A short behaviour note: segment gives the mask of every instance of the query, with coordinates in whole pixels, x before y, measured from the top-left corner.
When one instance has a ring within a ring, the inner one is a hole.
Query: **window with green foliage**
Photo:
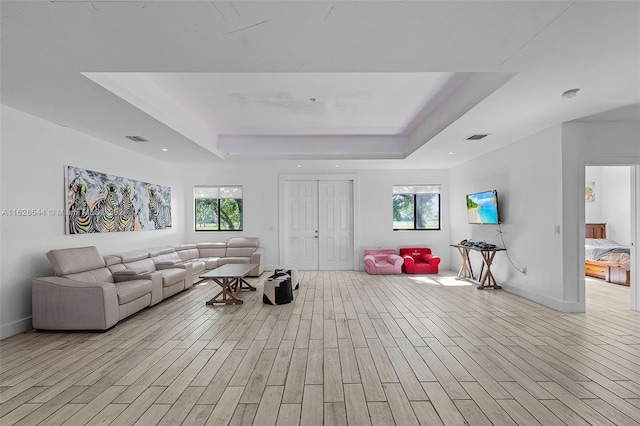
[[[243,193],[242,186],[198,186],[194,188],[195,231],[241,231],[243,228]]]
[[[441,229],[440,216],[440,185],[422,185],[420,186],[393,186],[393,230],[437,230]]]

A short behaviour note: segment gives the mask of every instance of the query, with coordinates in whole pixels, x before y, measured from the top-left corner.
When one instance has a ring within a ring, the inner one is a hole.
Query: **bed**
[[[587,223],[585,230],[585,274],[588,276],[603,279],[608,282],[628,286],[630,285],[630,247],[622,245],[606,237],[606,223]]]

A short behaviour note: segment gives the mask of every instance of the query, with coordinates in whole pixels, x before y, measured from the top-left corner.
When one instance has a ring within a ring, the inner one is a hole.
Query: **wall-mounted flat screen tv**
[[[496,190],[491,191],[488,191],[471,194],[466,195],[468,222],[470,224],[499,224],[498,205],[498,199]]]

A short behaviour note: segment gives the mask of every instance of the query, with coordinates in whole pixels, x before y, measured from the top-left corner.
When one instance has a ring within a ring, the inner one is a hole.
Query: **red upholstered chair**
[[[395,249],[367,249],[365,252],[364,262],[366,271],[370,274],[401,274],[402,272],[403,259],[399,256],[397,254]]]
[[[404,260],[403,271],[409,274],[438,274],[438,266],[441,259],[437,256],[432,255],[431,248],[400,248],[400,255]]]

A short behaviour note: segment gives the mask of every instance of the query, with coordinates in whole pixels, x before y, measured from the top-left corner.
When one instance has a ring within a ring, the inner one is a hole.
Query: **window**
[[[243,191],[242,186],[198,186],[194,188],[195,212],[195,231],[241,231],[243,228]]]
[[[440,220],[440,185],[423,185],[421,186],[393,186],[393,230],[437,230],[441,229]]]

